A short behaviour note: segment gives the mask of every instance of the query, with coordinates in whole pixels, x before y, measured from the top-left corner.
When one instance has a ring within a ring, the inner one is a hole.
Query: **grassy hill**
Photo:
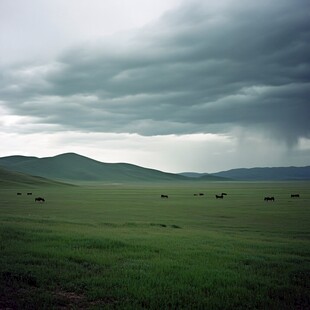
[[[67,153],[52,157],[42,158],[19,156],[12,156],[0,158],[0,165],[11,171],[15,171],[43,177],[56,180],[87,181],[123,182],[172,181],[188,180],[187,177],[175,174],[167,173],[152,169],[145,168],[130,164],[122,163],[104,163],[73,153]]]
[[[11,188],[13,187],[18,188],[27,187],[48,186],[62,186],[66,185],[68,186],[70,184],[67,184],[51,180],[41,177],[28,175],[18,172],[11,171],[4,169],[0,167],[0,187],[3,188]]]
[[[252,181],[266,181],[264,180],[272,181],[276,181],[299,180],[310,180],[310,165],[305,167],[285,167],[263,168],[253,168],[245,169],[247,168],[235,169],[214,173],[215,176],[225,177],[237,180]]]
[[[124,163],[105,163],[98,161],[73,153],[67,153],[56,156],[43,158],[20,156],[10,156],[0,158],[0,166],[7,170],[19,172],[30,175],[33,175],[55,180],[71,182],[103,182],[116,183],[139,182],[197,181],[195,182],[240,180],[245,181],[263,181],[268,180],[272,181],[295,180],[310,180],[310,166],[304,167],[293,167],[234,169],[211,174],[203,173],[190,173],[190,172],[178,174],[168,173],[153,169],[144,168],[136,165]]]

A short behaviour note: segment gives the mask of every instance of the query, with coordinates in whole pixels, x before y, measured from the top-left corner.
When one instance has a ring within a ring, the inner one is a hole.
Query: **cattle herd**
[[[215,198],[218,199],[222,199],[228,194],[223,192],[224,193],[219,194],[215,194]],[[274,202],[275,200],[276,199],[272,196],[273,197],[264,197],[264,201],[269,202],[267,201],[271,201]],[[290,198],[300,198],[300,194],[291,194]],[[200,194],[195,193],[194,196],[204,196],[204,193],[198,193]],[[168,198],[168,195],[164,194],[161,194],[161,198]]]
[[[222,199],[228,194],[224,192],[220,194],[215,194],[215,198],[218,199]],[[45,202],[45,199],[42,197],[37,197],[33,200],[36,202],[41,202],[41,203]],[[266,197],[268,196],[264,197],[264,201],[268,202],[269,201],[274,202],[275,200],[275,198],[273,197]],[[300,194],[291,194],[290,198],[300,198]],[[170,197],[166,194],[161,194],[161,198],[163,198],[168,199]],[[195,193],[194,196],[204,196],[204,193]],[[31,192],[27,192],[27,196],[31,196],[32,194]],[[23,194],[21,192],[17,192],[17,195],[20,196]]]
[[[45,202],[45,199],[42,197],[37,197],[33,200],[36,202]],[[27,192],[27,196],[32,196],[32,192]],[[23,194],[21,192],[17,192],[17,195],[20,196]]]

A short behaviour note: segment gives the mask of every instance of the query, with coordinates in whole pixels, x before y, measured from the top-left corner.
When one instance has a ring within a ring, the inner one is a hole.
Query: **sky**
[[[123,162],[174,173],[187,171],[211,173],[236,168],[294,166],[310,166],[310,0],[262,0],[258,1],[238,0],[39,0],[0,0],[0,157],[15,155],[47,157],[69,152],[74,152],[104,162]]]

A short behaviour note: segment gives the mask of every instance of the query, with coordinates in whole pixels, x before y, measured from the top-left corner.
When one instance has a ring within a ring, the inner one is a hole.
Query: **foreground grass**
[[[309,223],[310,215],[309,204],[310,198],[309,183],[212,183],[177,186],[113,186],[66,188],[36,188],[33,193],[46,197],[46,204],[34,204],[34,196],[16,196],[16,189],[0,191],[0,308],[41,309],[61,308],[192,309],[309,309],[310,301]],[[228,193],[224,200],[216,200],[213,195],[224,191]],[[264,203],[263,198],[268,195],[276,197],[275,203]],[[290,199],[290,193],[300,193],[301,199]],[[170,195],[168,200],[159,198],[162,193]],[[200,192],[206,195],[197,197],[192,194]]]

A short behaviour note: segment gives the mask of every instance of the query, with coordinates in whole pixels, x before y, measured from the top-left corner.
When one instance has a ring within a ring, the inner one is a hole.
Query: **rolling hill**
[[[295,180],[293,181],[304,180],[310,180],[310,165],[305,167],[284,167],[262,168],[246,168],[234,169],[226,171],[215,173],[213,175],[221,177],[230,178],[235,180],[250,181],[288,181]]]
[[[52,157],[42,158],[19,156],[12,156],[0,158],[0,165],[6,169],[56,180],[75,181],[90,181],[94,182],[98,181],[111,182],[145,182],[150,181],[154,182],[159,181],[185,181],[189,178],[175,174],[162,172],[157,170],[145,168],[130,164],[122,163],[104,163],[73,153],[67,153]]]
[[[1,168],[0,169],[0,187],[3,188],[9,188],[13,187],[18,188],[28,187],[49,186],[72,186],[72,185],[59,182],[41,177],[33,176],[25,174],[18,172],[11,171]]]
[[[235,169],[211,174],[205,173],[195,173],[189,172],[178,174],[168,173],[153,169],[145,168],[136,165],[124,163],[105,163],[83,156],[73,153],[68,153],[50,157],[42,158],[22,156],[9,156],[0,158],[0,168],[25,174],[55,180],[66,182],[101,182],[116,183],[139,182],[198,181],[227,181],[231,180],[250,181],[272,181],[295,180],[310,180],[310,166],[304,167],[291,167]]]

